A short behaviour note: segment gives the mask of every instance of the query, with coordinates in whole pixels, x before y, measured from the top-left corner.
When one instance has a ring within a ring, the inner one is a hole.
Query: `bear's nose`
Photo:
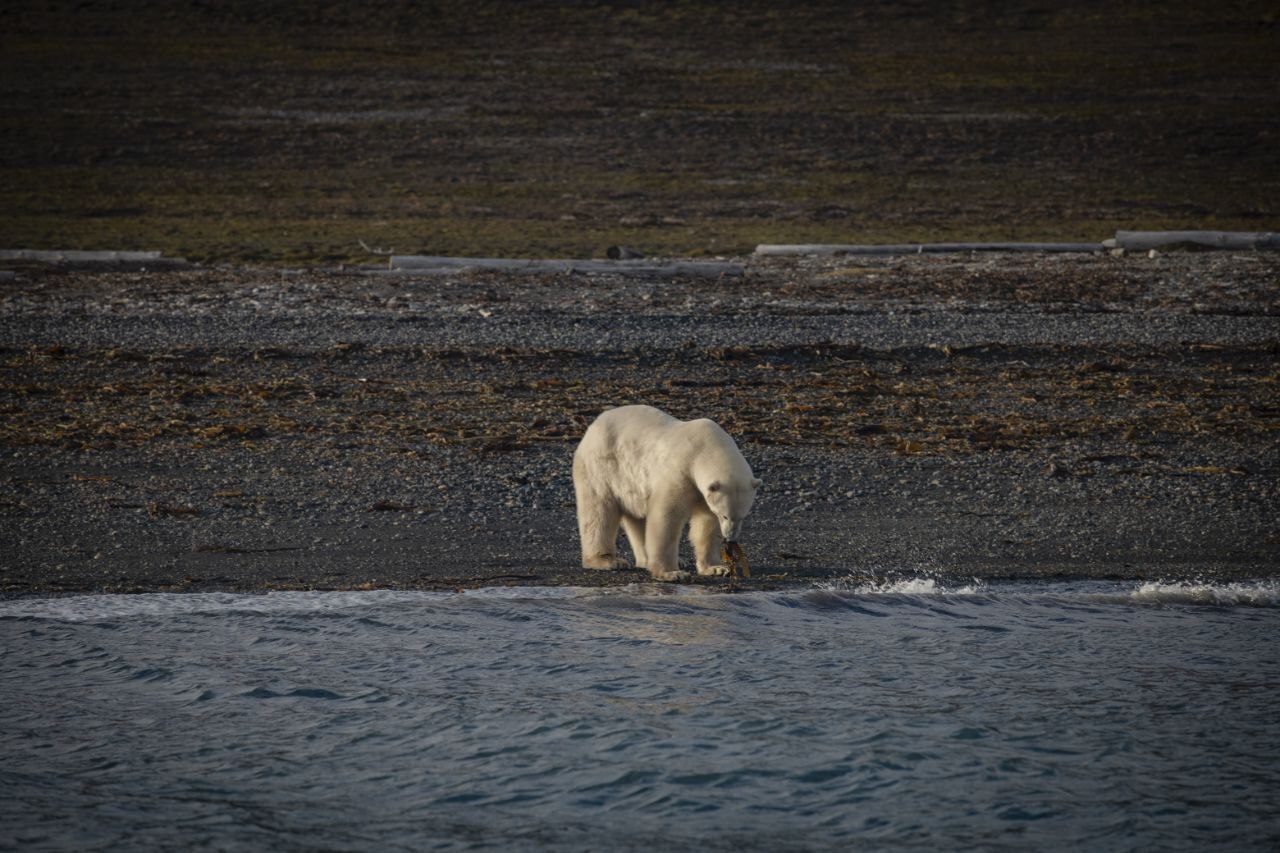
[[[740,531],[740,523],[725,520],[721,522],[722,535],[725,540],[731,542],[736,542]]]

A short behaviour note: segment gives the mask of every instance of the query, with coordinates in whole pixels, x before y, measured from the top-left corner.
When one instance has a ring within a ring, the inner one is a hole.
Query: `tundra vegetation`
[[[204,262],[306,263],[369,262],[368,248],[441,255],[591,257],[615,243],[683,256],[741,254],[758,243],[1101,239],[1118,228],[1272,229],[1280,183],[1276,9],[1268,2],[1010,4],[995,12],[968,4],[886,3],[739,4],[476,3],[175,3],[144,0],[129,4],[49,2],[8,10],[0,42],[1,245],[15,248],[154,249]]]

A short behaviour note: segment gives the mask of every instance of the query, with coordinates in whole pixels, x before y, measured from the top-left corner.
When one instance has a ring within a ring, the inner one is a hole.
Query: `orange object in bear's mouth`
[[[744,550],[740,544],[736,542],[724,541],[722,548],[722,558],[730,569],[730,577],[750,578],[749,564]]]

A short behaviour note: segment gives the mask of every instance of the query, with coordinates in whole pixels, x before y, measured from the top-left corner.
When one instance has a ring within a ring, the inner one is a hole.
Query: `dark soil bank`
[[[763,585],[929,572],[953,576],[1251,577],[1274,574],[1280,549],[1277,256],[1251,253],[1174,254],[1153,257],[971,255],[751,262],[742,280],[650,280],[603,275],[426,277],[223,269],[182,272],[105,272],[27,269],[5,284],[0,309],[0,524],[3,591],[417,587],[449,588],[489,584],[617,584],[644,579],[643,573],[578,570],[569,458],[586,423],[606,406],[644,401],[683,417],[711,416],[729,430],[766,484],[744,541],[757,579]]]

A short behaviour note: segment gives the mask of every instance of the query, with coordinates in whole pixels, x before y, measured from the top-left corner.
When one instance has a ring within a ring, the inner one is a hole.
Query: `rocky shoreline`
[[[642,573],[578,570],[569,456],[586,423],[608,405],[646,401],[682,417],[711,416],[732,432],[765,485],[745,542],[756,577],[747,586],[781,586],[910,575],[989,579],[1051,577],[1240,579],[1275,575],[1280,545],[1277,354],[1280,349],[1280,259],[1265,253],[1172,253],[1153,257],[1000,255],[750,260],[743,278],[713,280],[464,272],[440,276],[239,268],[144,272],[21,267],[0,300],[1,524],[6,545],[0,589],[5,595],[86,591],[437,588],[538,584],[627,584],[645,580]]]

